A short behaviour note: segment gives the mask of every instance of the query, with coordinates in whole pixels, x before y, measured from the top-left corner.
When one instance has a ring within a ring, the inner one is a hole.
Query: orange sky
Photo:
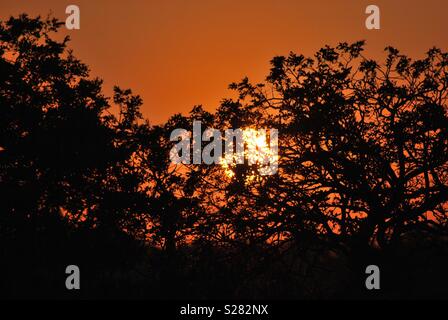
[[[23,12],[46,15],[50,12],[65,21],[65,7],[70,4],[79,5],[81,12],[81,30],[66,31],[72,38],[71,47],[75,50],[75,55],[90,66],[93,74],[104,79],[106,92],[110,94],[113,84],[130,88],[144,98],[143,114],[154,123],[160,123],[176,112],[188,112],[194,104],[203,104],[207,110],[214,110],[222,98],[232,96],[227,87],[230,82],[239,80],[245,75],[254,80],[260,81],[268,74],[269,60],[274,56],[293,51],[309,55],[327,43],[333,45],[341,41],[367,40],[367,55],[376,58],[382,57],[382,49],[387,45],[397,46],[403,52],[418,58],[429,48],[435,45],[447,51],[448,39],[446,16],[448,12],[448,1],[444,0],[332,0],[145,0],[74,0],[70,1],[42,0],[1,0],[0,5],[0,19]],[[370,4],[377,4],[381,10],[381,30],[370,31],[365,28],[365,7]]]

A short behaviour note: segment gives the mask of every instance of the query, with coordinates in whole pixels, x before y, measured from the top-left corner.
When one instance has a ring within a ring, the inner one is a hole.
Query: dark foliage
[[[238,93],[238,98],[223,100],[216,112],[210,114],[197,105],[188,116],[175,115],[162,125],[150,125],[140,114],[141,98],[116,86],[112,100],[102,95],[102,80],[90,78],[88,68],[67,49],[68,37],[58,42],[53,35],[62,24],[56,20],[22,15],[0,23],[0,275],[0,292],[3,297],[42,298],[103,298],[118,297],[141,298],[338,298],[342,297],[383,298],[448,297],[447,213],[448,205],[448,54],[433,48],[420,60],[412,60],[393,48],[386,48],[387,60],[382,64],[363,57],[364,42],[322,48],[312,59],[294,53],[272,59],[270,74],[263,84],[253,84],[247,79],[229,86]],[[191,129],[193,120],[201,120],[204,128],[279,128],[279,174],[254,177],[254,166],[246,164],[232,166],[232,176],[220,165],[172,165],[169,156],[171,148],[170,133],[177,128]],[[381,267],[384,286],[380,292],[367,292],[364,287],[365,267],[374,263]],[[65,266],[76,263],[82,270],[82,290],[75,292],[65,290]]]

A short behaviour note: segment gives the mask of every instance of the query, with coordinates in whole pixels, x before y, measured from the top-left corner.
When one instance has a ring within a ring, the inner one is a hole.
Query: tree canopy
[[[247,297],[331,297],[340,294],[355,294],[360,290],[357,281],[352,287],[343,285],[347,279],[361,277],[367,263],[384,262],[392,280],[386,295],[405,289],[406,273],[400,275],[403,264],[430,259],[432,267],[416,265],[409,273],[427,274],[431,269],[440,272],[448,265],[446,252],[448,205],[448,54],[436,48],[430,49],[422,59],[411,59],[394,48],[386,47],[386,61],[380,62],[364,57],[364,42],[341,43],[335,47],[325,46],[312,57],[292,53],[272,58],[270,71],[264,82],[253,84],[246,78],[229,86],[237,93],[235,99],[224,99],[214,113],[196,105],[188,115],[175,114],[164,124],[152,125],[141,114],[142,99],[130,90],[115,87],[113,97],[105,97],[100,79],[91,77],[88,67],[76,58],[68,47],[69,37],[58,41],[54,35],[63,24],[55,19],[21,15],[2,22],[0,26],[0,230],[0,271],[12,276],[1,285],[3,295],[34,296],[43,290],[49,296],[57,296],[63,287],[57,280],[68,261],[76,261],[88,270],[89,288],[84,294],[90,296],[118,295],[148,296]],[[278,173],[266,176],[256,175],[250,164],[173,164],[170,160],[170,133],[177,128],[191,128],[194,120],[202,121],[202,129],[255,128],[275,128],[279,130]],[[30,280],[36,284],[35,292],[26,287]],[[424,287],[430,296],[432,288]]]

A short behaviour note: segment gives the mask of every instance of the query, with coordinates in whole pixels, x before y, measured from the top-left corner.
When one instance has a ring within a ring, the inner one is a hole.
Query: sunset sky
[[[214,110],[222,98],[232,96],[227,87],[230,82],[237,81],[246,75],[254,81],[262,81],[269,71],[269,61],[273,56],[286,54],[290,51],[309,55],[326,44],[334,45],[342,41],[367,40],[366,55],[375,58],[383,58],[382,49],[387,45],[392,45],[413,57],[421,57],[426,50],[435,45],[447,51],[448,39],[446,16],[448,12],[448,1],[444,0],[352,0],[333,1],[327,0],[302,1],[298,0],[141,0],[104,1],[80,0],[74,1],[36,0],[30,1],[0,1],[0,19],[25,12],[31,15],[46,15],[50,13],[62,20],[66,18],[65,9],[67,5],[77,4],[81,11],[81,30],[63,31],[73,38],[70,46],[77,57],[90,66],[93,75],[104,79],[106,92],[110,94],[113,85],[130,88],[144,98],[143,114],[153,123],[160,123],[176,112],[188,112],[195,104],[202,104],[208,110]],[[364,12],[368,4],[375,4],[381,8],[381,30],[367,30],[363,24],[367,16]]]

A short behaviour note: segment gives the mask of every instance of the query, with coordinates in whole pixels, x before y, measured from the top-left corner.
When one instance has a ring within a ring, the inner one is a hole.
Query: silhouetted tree
[[[334,48],[328,46],[318,51],[313,59],[292,53],[286,57],[281,56],[273,58],[271,72],[265,84],[253,85],[246,80],[233,85],[246,105],[269,113],[267,123],[281,129],[279,178],[262,193],[263,201],[267,200],[266,193],[273,194],[266,205],[278,209],[286,239],[292,237],[299,239],[311,232],[327,241],[329,246],[340,246],[351,251],[353,257],[365,264],[373,248],[384,250],[403,241],[416,232],[423,238],[430,234],[446,234],[446,212],[448,196],[447,163],[448,158],[447,77],[448,55],[437,49],[431,49],[424,59],[414,61],[390,47],[386,48],[387,58],[383,66],[362,56],[364,42],[358,42],[351,45],[343,43]]]
[[[57,260],[58,256],[76,255],[76,252],[61,252],[74,250],[83,255],[88,255],[90,241],[98,241],[94,250],[96,255],[110,258],[117,255],[110,247],[121,248],[128,256],[120,262],[125,264],[132,259],[132,250],[126,250],[127,237],[134,232],[140,219],[136,218],[143,195],[137,192],[139,182],[128,165],[136,146],[133,137],[139,115],[140,98],[130,96],[130,92],[116,88],[114,99],[120,108],[120,118],[108,113],[110,105],[103,95],[100,80],[89,78],[88,68],[73,56],[66,47],[68,38],[56,42],[50,34],[56,31],[62,24],[54,19],[29,18],[26,14],[16,18],[11,18],[0,25],[0,106],[0,191],[4,200],[0,205],[0,237],[7,243],[15,243],[12,247],[5,246],[5,255],[19,249],[39,257],[48,251],[48,257],[35,258],[46,263]],[[88,234],[69,242],[73,230],[94,230],[98,230],[92,240]],[[20,268],[26,268],[28,256]],[[2,261],[15,262],[3,256]],[[115,257],[113,269],[119,263]]]
[[[76,261],[85,271],[86,297],[135,295],[141,297],[330,297],[341,293],[358,294],[358,288],[345,285],[344,281],[361,279],[367,264],[380,262],[387,266],[393,289],[401,292],[406,275],[411,273],[440,275],[447,264],[446,257],[448,190],[448,116],[447,112],[448,54],[434,48],[428,51],[423,59],[413,61],[389,46],[384,64],[363,57],[364,42],[321,48],[312,59],[292,53],[272,59],[270,73],[264,83],[254,85],[246,78],[229,86],[238,93],[236,99],[224,99],[213,114],[196,105],[188,115],[175,114],[164,124],[152,125],[140,114],[142,98],[116,86],[111,100],[104,95],[101,80],[90,77],[88,68],[67,49],[68,38],[57,41],[53,35],[63,23],[53,19],[22,15],[0,23],[0,248],[1,293],[7,296],[60,296],[64,267]],[[175,141],[170,141],[171,131],[180,128],[191,130],[195,119],[202,122],[202,134],[207,128],[226,129],[279,129],[279,168],[276,174],[263,176],[258,173],[261,164],[250,164],[247,160],[241,164],[173,164],[169,157]],[[412,262],[409,251],[421,261],[435,261],[431,268],[416,265],[401,276],[401,263]]]

